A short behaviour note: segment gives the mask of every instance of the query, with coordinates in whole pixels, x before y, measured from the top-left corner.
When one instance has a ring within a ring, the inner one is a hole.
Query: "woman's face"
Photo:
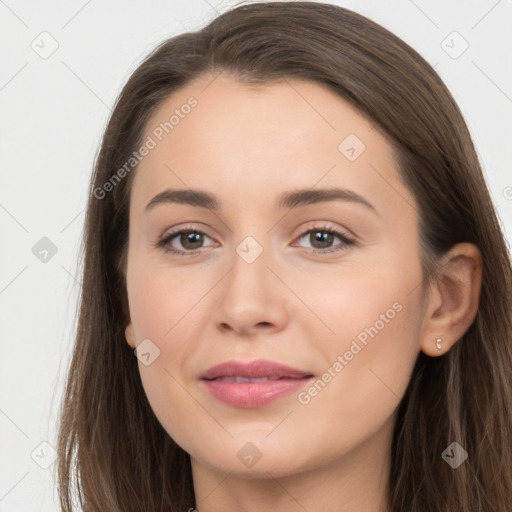
[[[406,389],[420,348],[424,307],[416,202],[399,178],[389,144],[377,128],[343,100],[322,85],[297,80],[251,88],[223,75],[200,79],[169,97],[148,123],[144,139],[147,149],[134,177],[130,206],[129,244],[126,275],[131,320],[125,334],[132,349],[142,343],[137,354],[142,383],[155,414],[169,435],[191,455],[193,463],[215,470],[254,476],[282,476],[315,469],[352,456],[371,457],[377,446],[389,446],[396,409]],[[234,382],[233,374],[243,374],[243,370],[225,371],[213,382],[201,378],[209,368],[227,361],[246,363],[259,359],[299,369],[298,375],[274,374],[264,367],[258,375],[282,378],[265,382]],[[199,202],[191,190],[214,196],[216,204]],[[154,197],[169,191],[189,191],[189,195],[161,195],[148,206]]]

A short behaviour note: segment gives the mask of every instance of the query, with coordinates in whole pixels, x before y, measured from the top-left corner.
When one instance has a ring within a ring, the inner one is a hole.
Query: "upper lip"
[[[210,368],[203,373],[200,377],[202,379],[214,379],[220,377],[233,377],[240,376],[250,378],[279,377],[300,378],[312,376],[311,373],[276,362],[265,360],[255,360],[248,363],[230,360]]]

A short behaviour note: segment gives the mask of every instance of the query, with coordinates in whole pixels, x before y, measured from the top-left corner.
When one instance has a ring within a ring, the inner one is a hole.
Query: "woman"
[[[368,511],[506,511],[512,490],[511,285],[510,258],[468,129],[454,99],[430,65],[399,38],[363,16],[337,6],[313,2],[274,2],[240,6],[217,17],[202,30],[166,40],[137,68],[122,91],[106,130],[94,170],[86,220],[84,273],[78,330],[62,412],[59,446],[59,489],[63,511],[72,511],[73,483],[78,483],[80,504],[87,511],[363,510]]]

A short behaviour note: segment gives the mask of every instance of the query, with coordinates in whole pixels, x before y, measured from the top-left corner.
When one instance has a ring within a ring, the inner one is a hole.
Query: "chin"
[[[283,446],[278,437],[271,439],[274,434],[269,437],[265,438],[269,431],[267,429],[264,434],[235,436],[228,441],[218,439],[214,447],[211,442],[208,446],[204,446],[200,452],[196,449],[191,452],[191,457],[215,471],[230,473],[240,477],[252,479],[267,479],[272,477],[279,478],[289,476],[310,469],[313,457],[309,457],[302,446],[297,442],[293,442],[293,436],[289,437],[292,441],[289,446]]]

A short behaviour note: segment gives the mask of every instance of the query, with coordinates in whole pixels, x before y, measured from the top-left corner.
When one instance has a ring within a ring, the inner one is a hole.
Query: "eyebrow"
[[[336,200],[361,204],[379,215],[374,206],[367,200],[352,190],[337,188],[329,188],[327,189],[304,189],[284,193],[278,198],[277,207],[290,209],[300,206],[323,202]],[[221,202],[217,197],[211,194],[200,190],[188,189],[166,189],[152,198],[145,208],[145,212],[152,210],[156,205],[171,203],[185,204],[197,207],[218,211],[220,208]]]

